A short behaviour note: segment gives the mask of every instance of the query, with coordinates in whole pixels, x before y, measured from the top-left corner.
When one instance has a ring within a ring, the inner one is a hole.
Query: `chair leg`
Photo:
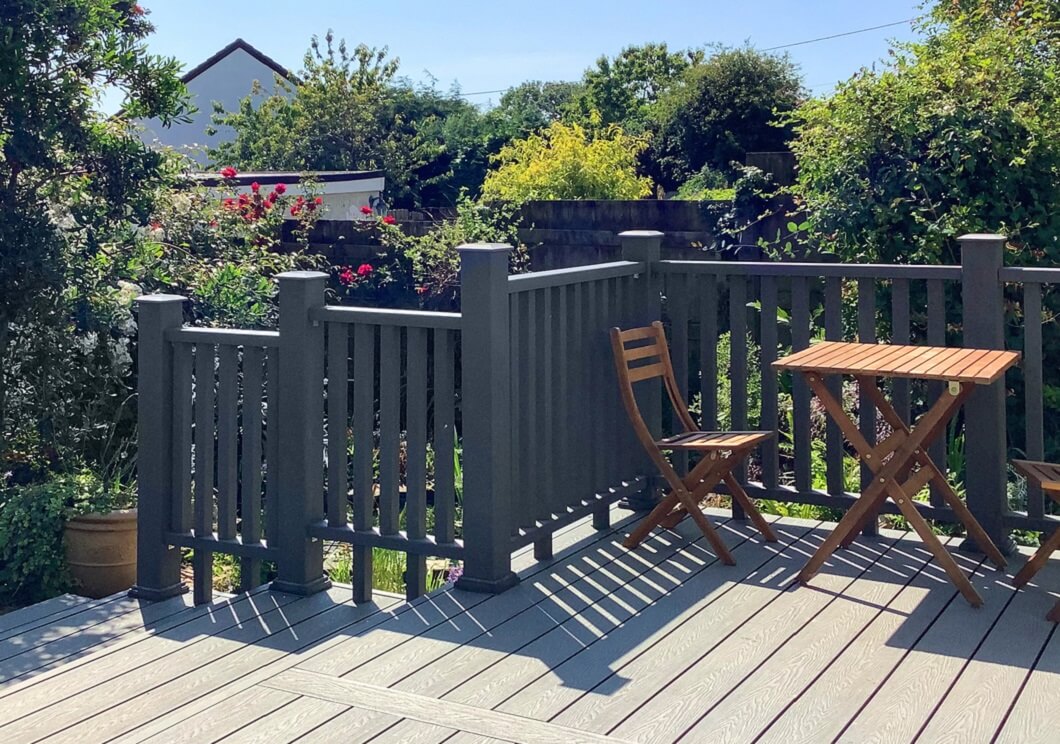
[[[627,537],[622,544],[628,549],[635,549],[651,532],[674,508],[679,502],[678,498],[674,493],[670,493],[641,521]]]
[[[1030,581],[1033,576],[1045,566],[1053,552],[1060,548],[1060,528],[1057,528],[1020,570],[1013,579],[1014,586],[1020,588]]]
[[[682,502],[692,518],[700,528],[703,534],[711,544],[720,560],[726,565],[735,565],[735,561],[730,552],[708,519],[698,507],[698,505],[687,491],[682,491],[677,494],[678,499]]]
[[[731,472],[727,472],[723,479],[731,492],[753,524],[763,536],[767,542],[777,542],[778,539],[768,523],[762,516],[744,489]]]

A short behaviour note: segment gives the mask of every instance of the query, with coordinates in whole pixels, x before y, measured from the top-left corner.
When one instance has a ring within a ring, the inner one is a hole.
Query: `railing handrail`
[[[644,262],[618,261],[587,266],[558,269],[508,276],[508,292],[512,294],[546,288],[552,288],[590,281],[632,276],[642,273],[648,268]]]
[[[461,329],[462,317],[460,313],[396,309],[389,309],[353,306],[341,306],[325,305],[312,308],[309,313],[311,321],[388,326],[396,326],[422,328],[436,328],[457,330]]]
[[[999,270],[999,278],[1001,282],[1046,284],[1060,283],[1060,268],[1014,267],[1006,267]]]
[[[182,327],[167,329],[164,335],[165,340],[172,343],[209,344],[236,346],[247,346],[263,348],[278,348],[281,337],[277,331],[232,329],[225,328]]]
[[[926,279],[958,281],[963,274],[960,265],[863,264],[825,263],[791,263],[723,261],[662,260],[652,265],[659,273],[705,274],[737,276],[786,276],[820,278],[834,277],[854,279],[860,278],[885,279]]]

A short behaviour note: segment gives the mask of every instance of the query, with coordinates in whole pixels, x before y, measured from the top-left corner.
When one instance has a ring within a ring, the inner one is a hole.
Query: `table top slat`
[[[823,341],[774,362],[773,367],[778,370],[813,371],[823,374],[847,374],[857,376],[898,377],[988,384],[1001,377],[1008,368],[1018,363],[1021,354],[1011,351],[827,341]]]

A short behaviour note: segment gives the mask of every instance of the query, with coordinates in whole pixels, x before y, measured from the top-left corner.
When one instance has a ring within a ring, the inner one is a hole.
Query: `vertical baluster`
[[[278,348],[270,348],[267,353],[266,369],[267,381],[266,420],[266,472],[265,533],[271,547],[275,547],[278,533],[278,510],[276,504],[279,498],[277,478],[279,456],[278,415],[278,403],[279,379],[278,362],[279,352]]]
[[[811,460],[810,396],[808,387],[801,374],[795,374],[792,381],[793,415],[794,472],[796,489],[801,492],[810,490],[812,483]],[[809,284],[808,277],[793,277],[792,282],[792,311],[791,318],[792,350],[797,351],[808,348],[810,339]]]
[[[858,293],[857,310],[858,336],[861,343],[876,343],[876,309],[875,280],[871,278],[859,278],[857,282]],[[861,432],[870,446],[876,443],[876,408],[866,392],[859,390],[859,427]],[[872,471],[863,464],[861,468],[861,488],[866,489],[873,478]],[[863,529],[865,535],[875,535],[878,530],[878,520],[872,517]]]
[[[375,418],[375,367],[376,335],[375,326],[359,324],[354,326],[353,457],[353,496],[352,525],[354,530],[361,532],[372,530],[374,524],[375,503],[373,466]],[[352,570],[353,600],[358,603],[372,601],[372,549],[364,546],[354,546],[352,550]]]
[[[717,278],[713,275],[707,275],[702,282],[702,290],[700,294],[700,357],[701,429],[710,431],[718,429],[717,400],[718,372],[717,368],[718,310],[718,297]]]
[[[541,411],[543,380],[544,371],[541,364],[541,310],[538,291],[524,292],[525,304],[522,316],[526,349],[524,363],[526,370],[526,426],[525,453],[528,508],[534,517],[544,511],[541,474],[542,456],[543,417]]]
[[[772,369],[772,363],[776,360],[778,351],[778,304],[776,279],[770,275],[761,278],[761,303],[760,326],[761,354],[760,364],[761,384],[761,414],[758,429],[765,431],[778,431],[778,389],[776,372]],[[778,444],[775,436],[762,444],[762,459],[763,483],[768,488],[776,488],[778,484]]]
[[[217,530],[219,539],[230,540],[236,537],[236,528],[238,475],[238,370],[237,349],[230,345],[219,345],[218,350],[218,403],[217,426]]]
[[[556,409],[557,395],[555,387],[554,353],[555,335],[554,330],[553,289],[538,290],[540,304],[538,311],[538,339],[540,352],[539,371],[541,379],[541,414],[539,418],[539,443],[540,447],[539,474],[542,491],[539,507],[539,518],[543,521],[551,520],[552,506],[557,500],[556,489],[558,485],[555,476],[554,443],[553,439],[557,426]],[[542,544],[540,551],[543,556],[547,555]]]
[[[408,538],[414,540],[426,538],[426,432],[427,386],[427,331],[423,328],[409,327],[407,331],[406,407],[405,411],[407,444],[406,479],[407,490],[406,503],[406,528]],[[426,556],[409,554],[407,558],[406,577],[406,594],[408,599],[414,599],[426,592]]]
[[[241,454],[240,533],[244,544],[260,544],[261,535],[262,441],[263,348],[249,346],[244,348],[243,361],[243,397],[242,401],[243,423],[242,450]],[[261,585],[261,559],[241,558],[240,585],[242,590],[247,591]]]
[[[173,530],[179,533],[187,533],[191,528],[192,502],[191,477],[192,471],[192,410],[193,350],[191,344],[175,344],[174,349],[174,365],[173,380],[174,394],[172,443],[173,447],[173,458],[172,489],[174,496],[172,502],[171,525]]]
[[[455,539],[455,473],[454,462],[456,445],[454,422],[455,395],[454,388],[454,355],[453,332],[445,329],[435,329],[433,333],[434,355],[434,438],[435,460],[435,538],[440,543],[452,543]]]
[[[946,321],[945,286],[942,280],[928,279],[927,284],[927,345],[942,347],[946,346]],[[929,456],[945,473],[947,469],[946,446],[947,436],[941,436],[929,447]],[[934,401],[943,393],[944,382],[928,382],[926,386],[929,400]],[[931,505],[937,507],[943,507],[947,504],[941,492],[935,485],[931,485]]]
[[[578,317],[574,328],[580,345],[580,349],[575,367],[577,375],[574,381],[575,399],[569,401],[570,405],[578,414],[577,426],[574,430],[576,446],[569,446],[568,449],[577,449],[582,453],[582,457],[576,468],[579,478],[579,490],[574,500],[569,502],[563,506],[578,504],[583,500],[591,498],[593,490],[592,473],[595,460],[595,451],[588,443],[591,439],[591,411],[589,405],[591,398],[591,384],[588,360],[592,352],[589,327],[592,318],[591,307],[594,299],[593,282],[577,284]]]
[[[1025,417],[1025,445],[1026,457],[1031,460],[1040,461],[1044,459],[1043,367],[1042,348],[1042,313],[1041,284],[1028,282],[1023,286],[1024,322],[1024,350],[1023,365],[1025,385],[1024,395]],[[1027,513],[1033,517],[1042,517],[1044,513],[1043,495],[1040,488],[1028,481],[1027,494]]]
[[[400,475],[399,471],[400,427],[401,347],[400,328],[396,326],[380,326],[380,403],[379,482],[380,530],[383,535],[394,534],[399,531],[400,513]]]
[[[905,279],[894,279],[892,283],[891,306],[892,344],[907,345],[911,343],[910,303],[910,292],[909,281]],[[892,402],[895,409],[905,422],[910,422],[910,381],[906,379],[892,379]]]
[[[512,341],[509,345],[509,357],[511,388],[511,465],[512,471],[511,486],[512,514],[519,519],[519,525],[527,525],[528,500],[525,493],[523,470],[524,466],[523,452],[523,428],[524,378],[522,357],[525,338],[521,333],[522,325],[521,309],[522,305],[522,294],[510,294],[509,299],[509,337]]]
[[[593,432],[606,425],[610,384],[608,369],[612,366],[608,336],[608,321],[607,308],[610,292],[610,280],[602,280],[595,283],[597,295],[593,302],[588,350],[588,357],[590,372],[589,382],[592,393],[591,412],[588,423],[591,445],[596,453],[593,482],[594,492],[606,495],[610,486],[608,458],[612,447],[604,445],[603,438],[592,436]],[[594,512],[593,520],[595,529],[603,529],[610,525],[610,506],[606,503]]]
[[[615,433],[616,440],[612,442],[612,446],[606,448],[607,480],[609,486],[617,488],[626,477],[626,469],[620,446],[621,438],[628,427],[621,406],[613,357],[609,339],[610,327],[621,327],[621,320],[619,310],[621,306],[619,297],[621,280],[616,278],[607,282],[609,288],[607,294],[606,319],[605,323],[607,334],[604,342],[606,350],[606,369],[603,376],[606,394],[605,401],[606,411],[605,422],[606,430]]]
[[[826,425],[826,477],[827,489],[830,494],[840,494],[846,490],[844,463],[844,439],[836,423],[829,416]],[[825,281],[825,339],[831,341],[843,341],[842,305],[843,280],[837,277],[828,277]],[[831,395],[842,403],[842,378],[831,374],[825,383]]]
[[[195,344],[195,399],[194,404],[195,426],[194,437],[195,459],[195,474],[194,529],[196,537],[211,538],[213,531],[213,516],[215,445],[214,435],[215,391],[214,346],[207,344]],[[193,592],[195,605],[212,601],[212,575],[213,553],[196,547],[193,562]]]
[[[667,304],[671,323],[671,358],[678,389],[686,403],[688,399],[689,340],[688,336],[689,310],[688,283],[684,274],[671,274],[666,277]],[[684,451],[674,453],[673,461],[678,474],[685,475],[688,470],[688,453]],[[677,434],[683,427],[681,421],[675,412],[671,419],[671,432]]]
[[[574,502],[581,497],[580,489],[583,483],[579,470],[584,464],[585,452],[579,446],[577,454],[570,452],[578,440],[577,433],[579,424],[576,400],[580,392],[579,364],[582,352],[579,335],[580,308],[574,287],[566,286],[544,292],[553,296],[553,319],[551,325],[555,351],[550,367],[553,395],[551,399],[556,409],[552,425],[548,427],[547,435],[553,454],[552,462],[558,473],[555,485],[556,493],[551,493],[550,510],[553,514],[561,514],[565,504]]]
[[[348,467],[348,384],[349,330],[347,325],[342,323],[328,323],[327,328],[327,432],[328,439],[327,494],[326,516],[329,526],[345,527],[347,523]]]

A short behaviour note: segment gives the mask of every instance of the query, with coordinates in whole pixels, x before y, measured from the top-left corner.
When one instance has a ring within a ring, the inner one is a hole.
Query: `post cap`
[[[502,243],[475,243],[471,244],[464,244],[457,247],[458,253],[467,253],[479,252],[483,253],[502,252],[507,253],[512,250],[512,246]]]
[[[649,239],[662,238],[664,233],[654,230],[631,230],[619,233],[619,238],[630,239]]]
[[[290,271],[278,274],[276,279],[285,280],[299,280],[301,281],[319,279],[328,279],[328,274],[317,271]]]
[[[159,293],[157,294],[150,294],[138,296],[135,300],[137,305],[158,304],[183,303],[188,299],[179,295],[165,294]]]
[[[966,234],[959,237],[958,240],[963,243],[966,242],[988,242],[992,243],[997,242],[1006,242],[1008,238],[1006,235],[999,234],[977,233]]]

